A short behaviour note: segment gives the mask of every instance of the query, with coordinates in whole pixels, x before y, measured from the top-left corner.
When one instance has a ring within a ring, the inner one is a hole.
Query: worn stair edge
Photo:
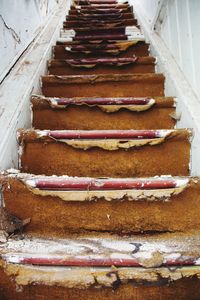
[[[104,21],[111,20],[122,20],[131,19],[129,18],[135,19],[132,13],[128,12],[130,13],[123,12],[123,13],[118,12],[120,13],[106,13],[104,14],[92,13],[78,14],[80,15],[74,14],[68,15],[66,16],[66,20],[88,20],[88,21],[97,19],[102,20],[106,20]]]
[[[129,26],[133,25],[138,26],[137,21],[136,19],[130,18],[131,19],[120,20],[114,21],[116,20],[105,20],[107,21],[99,20],[91,20],[90,24],[96,26],[98,27],[96,28],[102,28],[102,25],[104,28],[104,26],[112,28],[120,26]],[[68,20],[63,22],[63,28],[66,29],[75,29],[81,27],[83,28],[84,27],[89,29],[88,24],[88,22],[84,20],[74,20],[70,21]]]
[[[109,74],[87,75],[62,75],[64,76],[52,75],[42,76],[41,80],[42,86],[42,91],[45,96],[52,97],[91,97],[95,96],[102,97],[137,97],[152,96],[150,97],[159,96],[164,96],[164,76],[161,74],[148,73],[144,74]],[[112,89],[110,88],[110,84],[112,84]],[[76,88],[78,83],[79,89]]]
[[[66,268],[50,268],[46,267],[30,266],[7,264],[7,267],[2,268],[0,274],[1,283],[0,284],[2,297],[6,300],[29,300],[30,298],[37,299],[42,297],[51,300],[57,299],[58,300],[68,299],[79,300],[102,300],[106,299],[113,300],[147,299],[151,295],[154,300],[177,299],[198,299],[200,290],[199,272],[200,273],[199,267],[182,267],[173,272],[174,268],[160,268],[145,270],[141,268],[135,268],[130,271],[125,269],[115,270],[111,268],[100,270],[93,268]]]
[[[105,31],[105,33],[100,31],[92,31],[86,32],[88,31],[78,32],[74,31],[76,30],[70,29],[62,29],[60,33],[60,38],[64,38],[68,41],[96,41],[106,40],[110,41],[112,40],[116,41],[125,40],[135,41],[139,40],[144,41],[144,36],[136,26],[127,26],[122,32],[118,32],[119,30],[116,33],[113,28],[110,33],[110,30]]]
[[[167,174],[180,176],[189,175],[190,146],[191,130],[178,129],[176,130],[132,130],[88,131],[67,130],[55,131],[21,130],[18,134],[18,139],[20,148],[21,171],[35,174],[80,176],[103,177],[146,177]]]
[[[58,75],[73,75],[96,74],[111,74],[115,73],[119,74],[136,73],[155,73],[155,59],[152,57],[141,57],[137,58],[135,55],[131,57],[121,58],[112,58],[108,57],[100,58],[90,58],[74,59],[60,60],[56,59],[52,59],[48,61],[48,68],[49,74]]]
[[[149,56],[149,45],[142,42],[133,43],[131,42],[122,42],[118,43],[114,43],[94,44],[81,44],[65,43],[63,44],[61,43],[56,46],[54,46],[52,50],[54,59],[80,58],[89,57],[98,57],[104,55],[113,57],[114,56],[118,55],[118,57],[128,57],[134,55],[139,56],[137,57],[145,56]]]
[[[17,264],[45,266],[70,266],[87,267],[91,266],[96,267],[128,267],[132,270],[132,267],[152,268],[176,266],[176,267],[191,266],[200,266],[200,240],[198,232],[188,232],[178,235],[177,233],[148,235],[146,236],[142,235],[127,237],[120,237],[115,235],[101,234],[95,237],[87,235],[62,239],[49,239],[25,237],[22,243],[21,239],[11,238],[0,247],[0,255],[2,260],[8,263]]]
[[[199,294],[200,287],[199,278],[200,274],[199,263],[199,237],[194,238],[186,236],[169,238],[167,242],[162,240],[166,235],[161,238],[156,237],[156,241],[150,237],[150,241],[144,242],[142,238],[138,237],[128,240],[123,240],[108,239],[104,238],[100,240],[87,238],[72,240],[54,240],[24,239],[26,241],[10,240],[0,248],[3,256],[1,260],[1,271],[0,275],[3,294],[9,299],[21,299],[15,297],[23,297],[23,299],[29,299],[30,295],[48,295],[44,288],[48,286],[48,293],[51,292],[48,298],[52,296],[54,297],[49,299],[62,299],[69,296],[70,299],[90,299],[124,299],[128,300],[135,296],[142,300],[150,294],[155,295],[154,299],[163,299],[174,296],[176,298],[178,294],[181,299],[187,299],[191,293],[191,287],[196,287],[194,293]],[[58,261],[53,261],[56,250],[60,252],[60,256],[66,259],[66,252],[74,253],[79,256],[88,251],[91,257],[100,254],[105,251],[115,260],[119,257],[124,260],[130,255],[132,259],[135,257],[143,267],[117,267],[113,266],[109,267],[104,266],[100,267],[85,267],[55,266]],[[26,264],[19,264],[20,257],[29,258],[28,251],[31,251],[32,255],[30,262],[36,265]],[[162,262],[168,260],[172,263],[166,267],[160,266]],[[37,265],[41,262],[47,263],[47,261],[53,264],[48,266]],[[43,258],[38,252],[46,253],[49,249],[47,259],[44,254]],[[190,254],[193,253],[192,260]],[[14,263],[9,263],[10,259]],[[42,258],[38,261],[37,262],[37,258]]]
[[[112,8],[117,8],[121,9],[126,8],[124,9],[128,8],[132,8],[132,6],[129,6],[131,5],[124,3],[126,4],[93,4],[89,5],[85,4],[75,5],[77,4],[72,4],[71,7],[72,10],[83,9],[89,9],[87,10],[92,9],[92,10],[94,9],[101,8],[99,9]]]
[[[51,236],[64,237],[73,233],[96,232],[106,232],[122,234],[149,232],[185,232],[189,230],[200,230],[199,209],[198,210],[200,199],[199,195],[200,185],[199,178],[177,177],[166,176],[152,178],[122,179],[114,179],[82,178],[63,176],[59,177],[53,176],[48,177],[43,175],[39,176],[28,174],[18,173],[20,174],[5,174],[0,177],[0,182],[3,187],[2,192],[5,206],[9,213],[16,216],[20,219],[25,220],[29,219],[32,221],[23,229],[28,233],[38,236],[53,237]]]
[[[124,13],[132,13],[132,7],[128,6],[130,7],[116,7],[98,8],[100,7],[92,8],[93,7],[87,8],[83,7],[79,8],[71,8],[68,13],[69,16],[73,15],[96,14],[101,14],[103,16],[105,14],[116,14],[116,15]]]
[[[92,28],[84,26],[85,27],[78,27],[71,29],[63,29],[64,32],[71,30],[75,31],[75,33],[79,35],[81,34],[85,35],[92,34],[125,34],[126,30],[126,26],[111,27],[111,25],[109,24],[102,27],[98,27],[94,26]]]
[[[31,98],[32,110],[32,124],[34,128],[41,129],[61,130],[62,129],[79,129],[88,130],[97,129],[101,130],[106,129],[130,129],[134,128],[139,129],[155,129],[164,128],[169,129],[175,126],[175,120],[178,116],[175,112],[175,101],[172,97],[154,98],[49,98],[38,95],[33,95]]]
[[[129,2],[127,1],[121,1],[117,0],[119,1],[111,0],[96,0],[82,1],[76,0],[78,1],[73,1],[73,4],[81,5],[84,4],[88,5],[97,4],[103,5],[104,4],[126,4]]]
[[[105,25],[105,26],[101,28],[93,26],[92,28],[87,27],[89,28],[82,27],[84,28],[66,29],[62,29],[60,30],[61,34],[65,35],[68,37],[73,37],[76,35],[82,35],[80,34],[86,35],[86,32],[90,32],[87,34],[94,35],[98,35],[96,34],[104,35],[108,35],[106,34],[113,35],[111,34],[115,35],[119,34],[130,35],[140,34],[141,36],[141,32],[140,29],[136,26],[121,26],[112,28],[110,25]]]

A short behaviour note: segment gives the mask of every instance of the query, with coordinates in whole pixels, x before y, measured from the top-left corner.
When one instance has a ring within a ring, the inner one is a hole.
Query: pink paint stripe
[[[112,9],[110,8],[119,9],[126,9],[130,8],[130,5],[126,4],[115,4],[109,3],[111,4],[97,4],[85,5],[87,4],[75,5],[76,6],[72,5],[71,8],[76,9],[80,9],[78,8],[79,6],[81,10],[84,9],[82,10],[86,9],[88,10],[99,9]]]
[[[86,1],[76,1],[74,2],[78,5],[84,4],[88,5],[93,4],[101,4],[99,5],[104,4],[116,4],[114,5],[118,4],[118,1],[114,0],[88,0]]]
[[[100,44],[102,45],[97,44],[91,45],[92,44],[87,45],[81,44],[79,45],[75,45],[70,48],[72,52],[73,51],[95,51],[112,50],[119,50],[119,47],[117,45],[113,44]]]
[[[64,191],[71,190],[85,190],[89,191],[100,190],[129,190],[127,189],[134,190],[145,190],[164,189],[175,188],[177,185],[177,181],[174,179],[116,179],[99,179],[87,178],[59,179],[35,179],[35,187],[40,189],[47,190],[60,190]]]
[[[62,98],[60,99],[54,99],[56,100],[58,105],[80,104],[97,105],[137,105],[139,106],[148,105],[152,99],[150,98],[83,98],[77,101],[76,99],[72,98]]]
[[[139,59],[135,56],[127,58],[94,58],[76,59],[67,59],[66,62],[70,64],[77,65],[85,65],[102,64],[127,64],[134,63]]]
[[[109,35],[102,35],[98,34],[100,35],[78,35],[80,36],[76,35],[73,39],[74,41],[83,40],[127,40],[127,36],[123,34]]]
[[[112,20],[119,20],[117,19],[124,20],[128,18],[128,17],[131,18],[130,14],[127,16],[123,16],[123,14],[112,14],[114,13],[106,14],[100,14],[92,13],[88,14],[84,13],[86,14],[72,15],[70,15],[66,16],[66,20],[72,20],[72,18],[76,18],[78,20],[86,20],[91,19],[93,20],[98,19],[103,20],[105,21],[109,19]]]
[[[112,25],[117,27],[118,26],[123,26],[125,27],[126,22],[130,22],[134,19],[131,18],[127,18],[129,19],[123,20],[90,20],[90,26],[93,25],[96,27],[104,28],[108,28],[108,25]],[[85,20],[70,20],[72,21],[67,20],[63,23],[66,24],[75,24],[77,28],[78,27],[81,28],[85,27],[89,27],[88,22]]]
[[[85,130],[70,130],[66,131],[65,130],[61,131],[50,131],[48,132],[48,136],[56,139],[152,139],[161,137],[160,135],[160,131],[156,130],[101,130],[103,131],[97,130],[93,130],[89,131]]]
[[[111,8],[101,8],[99,7],[95,9],[94,10],[91,6],[90,9],[77,9],[73,11],[75,13],[76,11],[77,14],[82,13],[91,14],[89,13],[94,14],[118,14],[123,13],[124,10],[123,9]]]
[[[140,263],[138,259],[132,258],[129,259],[119,258],[114,259],[105,257],[99,258],[82,257],[78,258],[74,257],[75,258],[61,258],[55,257],[51,258],[45,257],[20,257],[19,255],[19,258],[17,262],[19,264],[23,264],[43,266],[69,266],[88,267],[92,266],[97,267],[109,267],[115,265],[113,266],[122,267],[143,267],[142,263]],[[181,259],[173,260],[175,261],[169,260],[168,260],[160,266],[172,267],[179,266],[192,266],[196,265],[197,258],[191,257],[182,257]],[[11,260],[8,259],[6,260],[12,262],[12,258]],[[16,263],[15,260],[14,263]]]

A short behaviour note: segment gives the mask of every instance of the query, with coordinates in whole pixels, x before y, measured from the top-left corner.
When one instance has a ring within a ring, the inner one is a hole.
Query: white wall
[[[161,0],[157,2],[157,10],[155,0],[130,0],[134,7],[134,11],[144,33],[147,41],[151,42],[151,54],[157,58],[157,72],[162,72],[165,76],[165,96],[175,96],[177,101],[177,112],[181,114],[181,118],[177,122],[177,128],[191,128],[193,131],[193,137],[191,149],[191,162],[190,167],[191,171],[191,175],[200,176],[200,161],[199,157],[200,147],[200,75],[198,71],[200,67],[200,59],[199,55],[200,51],[200,0]]]
[[[7,70],[10,65],[11,60],[18,57],[20,51],[23,50],[28,41],[33,40],[17,61],[0,85],[0,170],[5,170],[12,167],[18,168],[18,157],[17,130],[20,128],[27,128],[31,127],[31,115],[30,96],[34,93],[41,93],[40,76],[46,73],[47,69],[47,60],[52,56],[52,45],[54,45],[60,34],[60,29],[70,6],[70,0],[59,0],[58,6],[54,0],[45,1],[23,0],[0,0],[0,5],[2,11],[3,6],[1,5],[4,1],[4,11],[7,4],[15,3],[15,13],[20,17],[26,21],[23,27],[23,22],[17,25],[17,19],[8,25],[18,28],[17,33],[23,41],[19,46],[20,50],[15,47],[14,43],[6,44],[7,47],[6,56],[11,52],[10,61],[2,61],[5,56],[5,53],[1,58],[0,62]],[[28,26],[28,19],[30,22],[32,30],[29,39],[24,37],[26,25]],[[16,38],[10,36],[13,31],[9,32],[4,29],[6,38],[4,41],[10,38],[12,41]],[[23,3],[22,7],[28,6],[26,11],[24,9],[22,14],[16,4]],[[31,13],[31,6],[37,8],[34,11],[35,16],[30,17]],[[46,19],[41,16],[45,16],[51,8],[53,13],[48,15]],[[10,21],[13,19],[9,16],[8,8],[6,11]],[[2,48],[2,41],[0,41],[0,51],[4,51]],[[14,16],[14,11],[10,11],[10,15]],[[45,20],[43,26],[41,25],[43,20]],[[33,38],[38,31],[38,34]]]
[[[134,3],[138,4],[142,7],[143,13],[149,25],[161,38],[175,59],[178,65],[184,74],[189,83],[200,100],[200,71],[199,73],[200,65],[200,0],[133,0]]]
[[[16,61],[21,54],[37,35],[53,10],[57,9],[60,0],[0,0],[0,65],[0,83],[9,70]]]

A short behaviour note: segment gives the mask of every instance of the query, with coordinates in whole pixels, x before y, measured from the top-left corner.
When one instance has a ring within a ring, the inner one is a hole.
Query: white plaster
[[[17,168],[17,149],[16,132],[18,128],[26,128],[31,127],[31,120],[30,97],[33,92],[37,93],[41,93],[39,82],[40,75],[46,73],[46,61],[50,58],[52,49],[51,48],[56,41],[59,35],[60,28],[69,8],[70,2],[63,0],[46,23],[35,40],[31,44],[11,71],[0,87],[0,165],[0,169],[7,169],[13,167]]]

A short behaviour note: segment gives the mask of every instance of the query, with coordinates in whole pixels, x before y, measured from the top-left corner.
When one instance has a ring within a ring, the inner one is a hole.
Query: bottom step
[[[87,299],[101,300],[106,299],[121,299],[125,300],[136,299],[197,299],[200,292],[200,249],[199,234],[189,235],[164,234],[144,237],[138,236],[128,238],[108,237],[102,236],[98,238],[92,237],[86,237],[64,240],[52,240],[28,239],[21,240],[11,239],[6,243],[0,246],[1,261],[0,280],[1,299],[48,299]]]
[[[200,230],[200,180],[196,178],[172,177],[143,178],[137,179],[128,178],[120,179],[111,179],[82,178],[63,176],[59,177],[53,176],[36,176],[28,174],[12,174],[0,177],[0,183],[3,187],[3,197],[6,208],[13,215],[22,220],[31,219],[30,223],[26,225],[25,229],[27,233],[39,236],[52,237],[54,236],[61,237],[74,233],[98,231],[103,232],[127,233],[150,232]]]

